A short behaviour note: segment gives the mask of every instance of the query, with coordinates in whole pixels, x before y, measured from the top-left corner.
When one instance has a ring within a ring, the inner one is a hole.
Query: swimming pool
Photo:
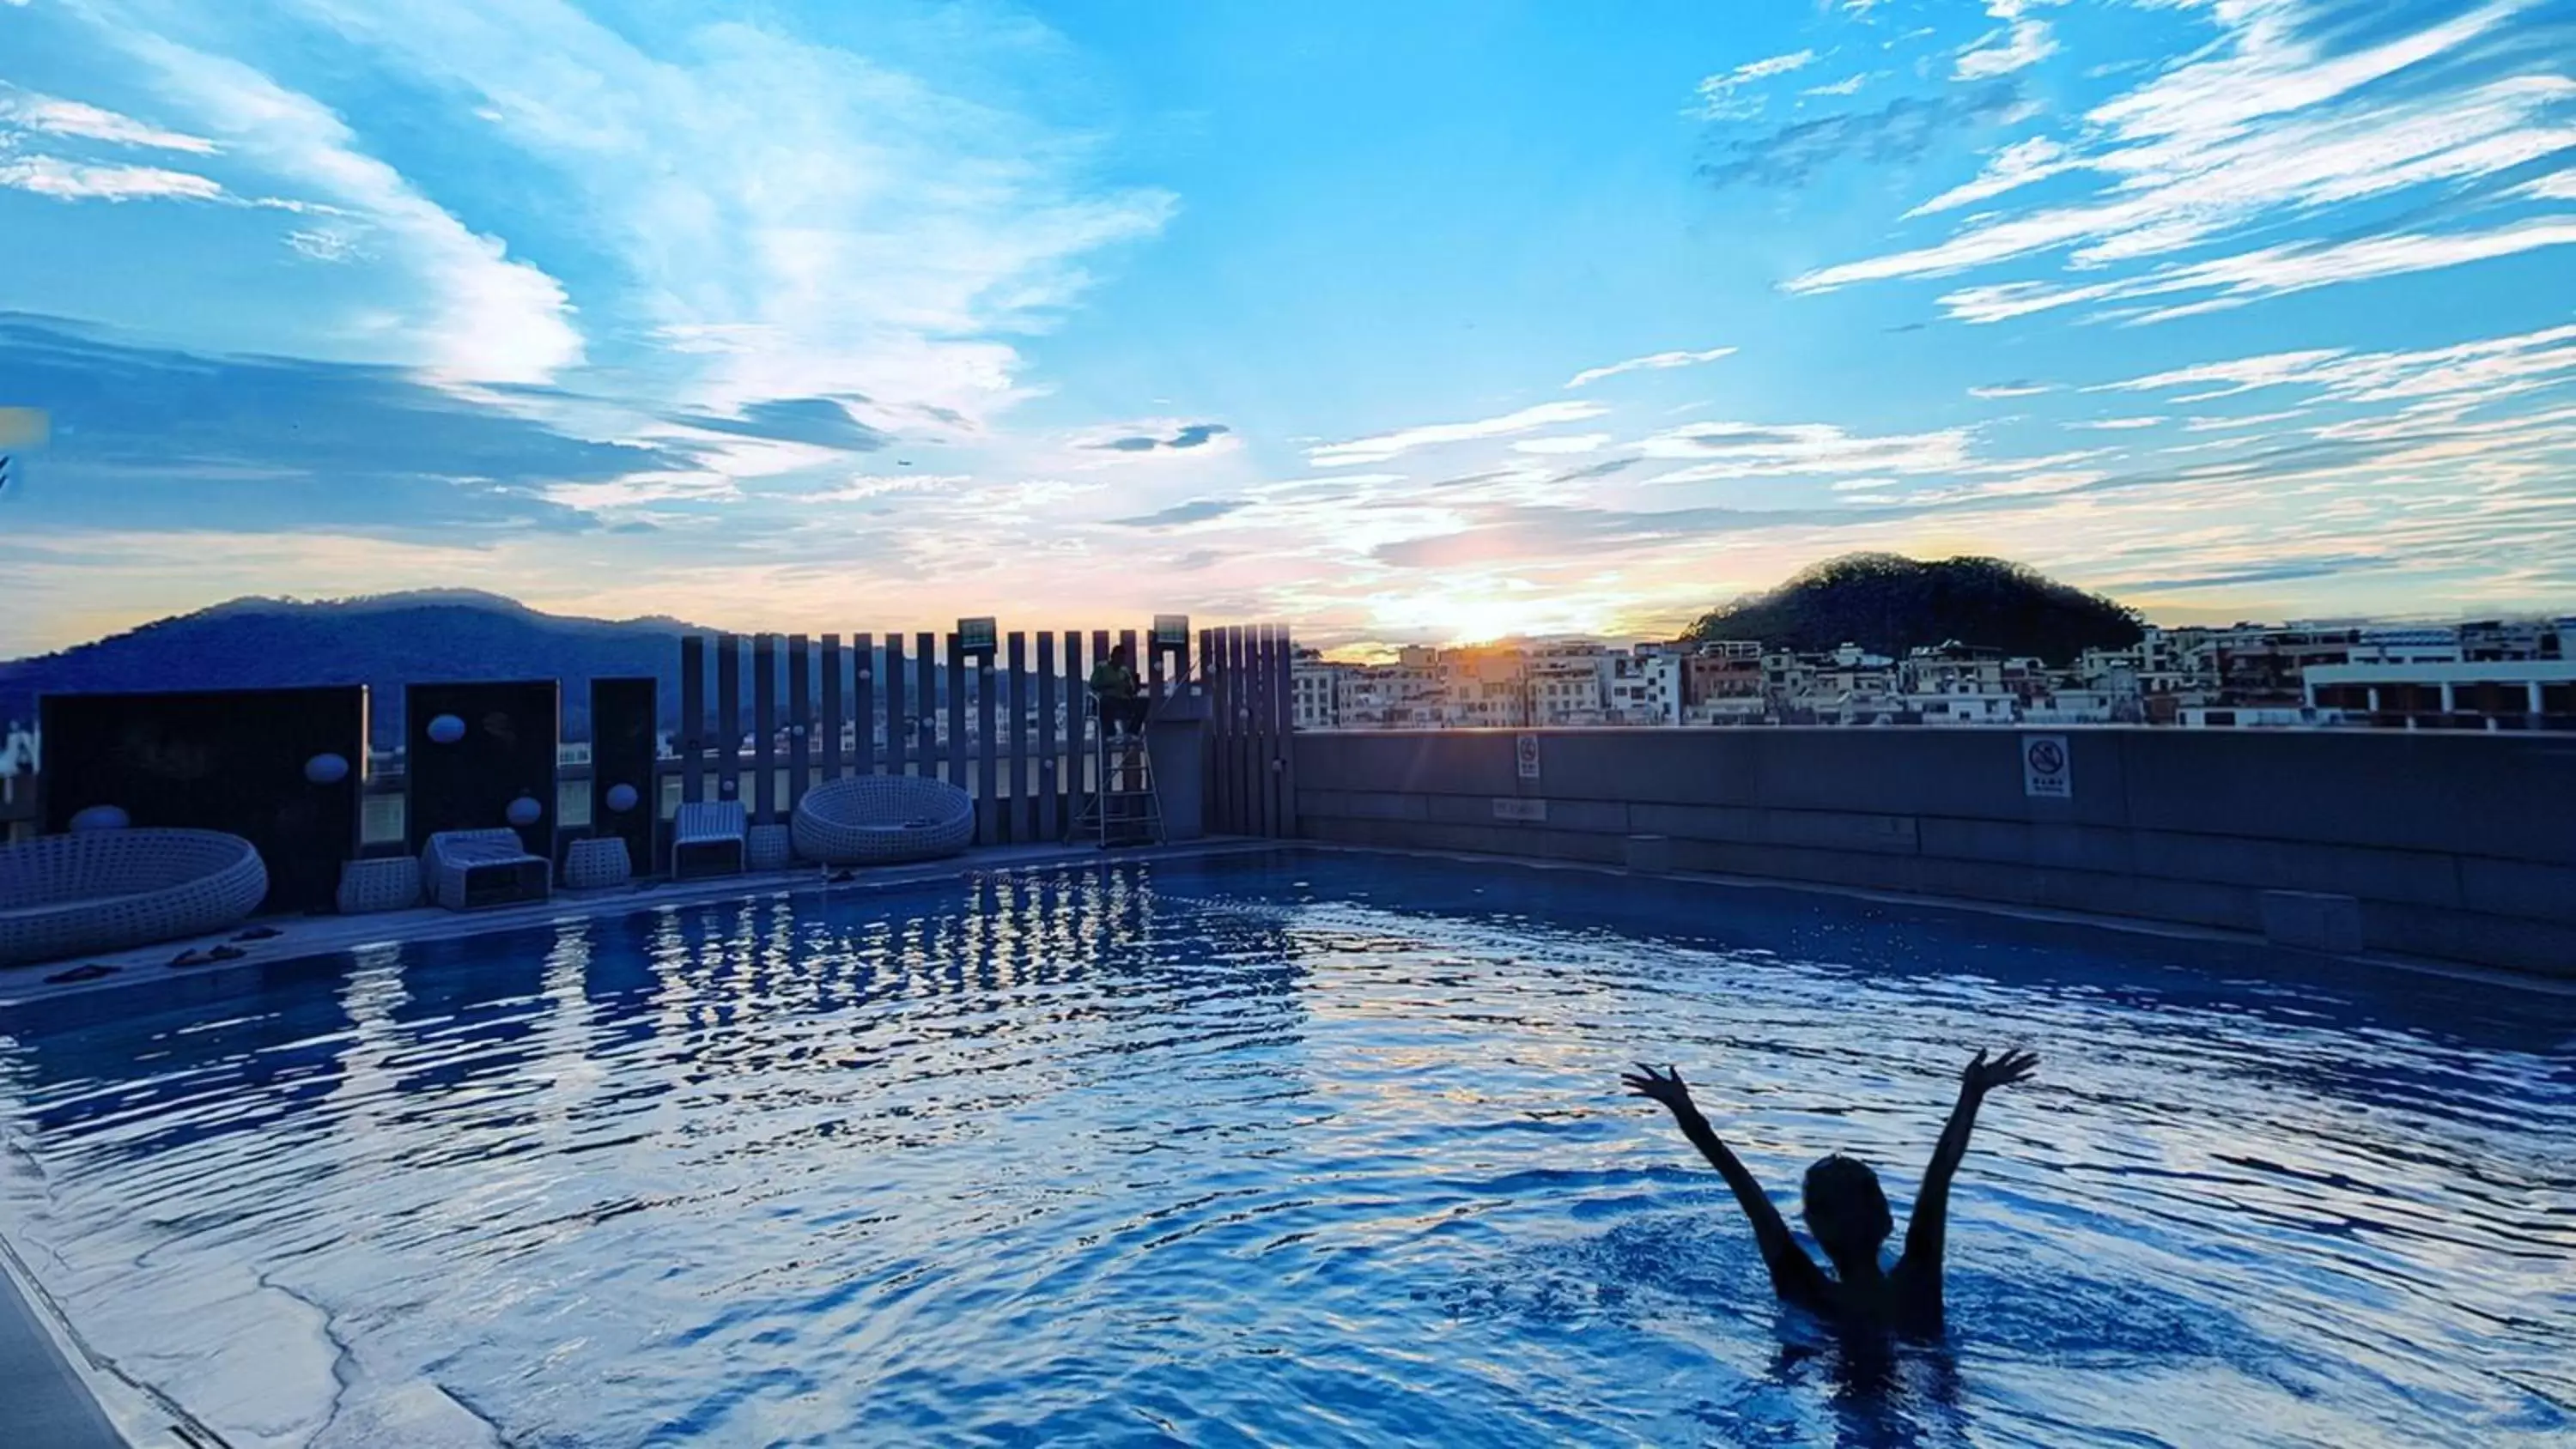
[[[1358,853],[1286,851],[734,902],[284,966],[223,990],[189,977],[0,1015],[0,1232],[95,1352],[238,1444],[519,1444],[2546,1443],[2576,1435],[2576,999],[2213,945],[1793,893]],[[1992,1099],[1953,1199],[1949,1344],[1852,1357],[1777,1309],[1728,1193],[1652,1106],[1616,1095],[1630,1058],[1678,1062],[1716,1124],[1791,1211],[1804,1163],[1837,1147],[1881,1165],[1900,1218],[1972,1047],[2033,1045],[2041,1077]]]

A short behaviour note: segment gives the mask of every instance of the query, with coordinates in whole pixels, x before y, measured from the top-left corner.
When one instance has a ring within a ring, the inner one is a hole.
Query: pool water
[[[1797,894],[1368,854],[1286,852],[750,900],[303,963],[224,983],[183,977],[0,1016],[0,1235],[97,1356],[235,1445],[1088,1444],[2508,1444],[2576,1441],[2576,998],[2502,984],[2372,971],[2227,946]],[[1952,1200],[1949,1342],[1884,1351],[1839,1342],[1775,1304],[1738,1211],[1658,1108],[1617,1094],[1631,1059],[1677,1062],[1710,1116],[1791,1213],[1804,1164],[1836,1148],[1880,1164],[1900,1219],[1971,1050],[2013,1043],[2041,1053],[2039,1079],[1992,1098]]]

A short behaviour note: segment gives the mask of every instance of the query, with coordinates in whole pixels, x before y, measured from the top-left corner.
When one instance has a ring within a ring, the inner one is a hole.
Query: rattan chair
[[[504,828],[433,833],[422,854],[422,876],[433,903],[449,910],[465,910],[546,900],[551,894],[551,866],[545,859],[528,853],[516,831]]]
[[[632,865],[626,840],[614,834],[572,841],[569,845],[563,873],[563,883],[569,889],[583,890],[606,889],[629,885],[632,879]]]
[[[672,824],[672,874],[675,879],[742,873],[746,864],[745,842],[749,820],[745,806],[737,800],[681,803]]]
[[[344,864],[336,897],[337,908],[341,914],[376,913],[410,909],[420,905],[422,894],[421,860],[415,856],[401,855],[350,860]]]
[[[45,837],[0,849],[0,966],[115,950],[212,933],[239,923],[257,909],[269,889],[266,868],[248,840],[214,831],[140,828],[103,830]]]
[[[932,859],[957,854],[972,844],[975,828],[974,802],[965,790],[942,781],[919,776],[867,775],[824,783],[807,792],[793,813],[792,828],[796,853],[805,859],[833,865],[883,864]]]
[[[787,825],[771,823],[750,825],[745,837],[745,858],[747,870],[757,873],[774,872],[790,868],[796,860],[791,829]]]

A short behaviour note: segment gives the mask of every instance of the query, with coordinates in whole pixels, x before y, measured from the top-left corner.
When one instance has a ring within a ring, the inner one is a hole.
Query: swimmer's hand
[[[1981,1050],[1962,1072],[1962,1095],[1980,1097],[1995,1088],[2028,1080],[2036,1068],[2036,1054],[2025,1051],[2009,1050],[1990,1061],[1985,1051]]]
[[[1629,1094],[1657,1101],[1678,1114],[1691,1111],[1694,1105],[1687,1087],[1678,1074],[1677,1069],[1668,1066],[1660,1076],[1650,1064],[1638,1063],[1639,1073],[1624,1074],[1621,1079]]]

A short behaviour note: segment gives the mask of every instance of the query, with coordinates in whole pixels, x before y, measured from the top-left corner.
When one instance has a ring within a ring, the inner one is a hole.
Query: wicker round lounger
[[[214,831],[139,828],[102,830],[44,837],[0,849],[0,966],[116,950],[215,932],[239,923],[255,910],[269,889],[265,867],[248,840]]]
[[[870,775],[827,782],[807,792],[792,814],[792,836],[798,857],[834,865],[883,864],[932,859],[957,854],[971,844],[975,827],[974,805],[966,791],[945,782],[920,777]]]

